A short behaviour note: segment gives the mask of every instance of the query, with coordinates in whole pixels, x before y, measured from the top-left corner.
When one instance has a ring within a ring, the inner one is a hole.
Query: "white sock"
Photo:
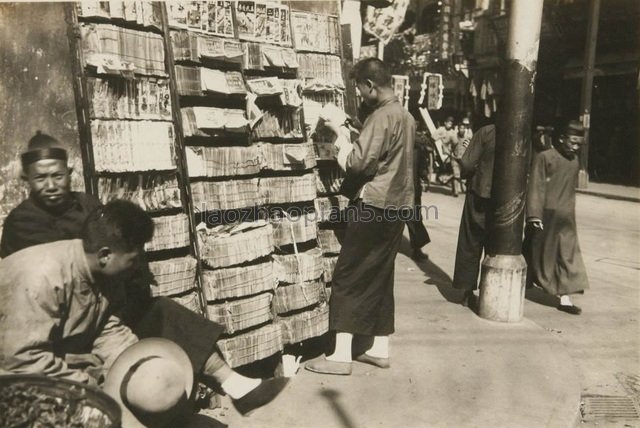
[[[560,304],[564,306],[572,306],[572,303],[570,299],[569,295],[561,295],[560,298]]]
[[[326,357],[327,360],[341,362],[352,362],[351,350],[353,335],[349,333],[342,332],[338,332],[336,335],[336,343],[334,353]]]
[[[261,383],[261,379],[249,378],[241,375],[236,372],[233,372],[226,381],[221,384],[221,386],[225,393],[229,395],[233,399],[237,399],[242,397],[257,387]]]
[[[375,336],[374,341],[370,349],[366,351],[366,355],[367,354],[373,357],[382,358],[389,358],[389,336]]]

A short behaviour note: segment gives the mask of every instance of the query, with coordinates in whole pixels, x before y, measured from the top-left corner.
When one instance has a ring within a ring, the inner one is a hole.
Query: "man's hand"
[[[325,120],[324,122],[324,126],[328,128],[332,131],[337,135],[340,135],[342,126],[344,124],[338,124],[333,121],[329,120]]]
[[[527,220],[527,223],[536,228],[540,230],[543,230],[544,228],[542,220],[536,218],[532,218],[532,219]]]
[[[103,361],[95,354],[88,353],[86,354],[66,354],[64,359],[68,366],[73,369],[80,369],[84,370],[88,368],[99,368],[103,366]]]

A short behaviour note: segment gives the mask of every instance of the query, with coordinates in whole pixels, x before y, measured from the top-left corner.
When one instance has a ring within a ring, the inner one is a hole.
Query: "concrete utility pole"
[[[512,0],[511,5],[506,57],[504,94],[497,117],[495,157],[491,200],[492,206],[489,223],[490,242],[487,254],[482,264],[478,313],[481,317],[491,320],[505,322],[517,322],[522,319],[526,273],[526,263],[521,254],[527,175],[531,145],[531,128],[535,79],[543,6],[543,0]]]
[[[598,29],[600,5],[600,0],[589,0],[589,11],[585,46],[584,67],[584,75],[582,84],[581,109],[580,115],[584,128],[584,143],[581,148],[579,153],[580,159],[580,167],[578,179],[578,188],[587,188],[589,179],[588,172],[588,160],[589,136],[591,113],[592,93]]]

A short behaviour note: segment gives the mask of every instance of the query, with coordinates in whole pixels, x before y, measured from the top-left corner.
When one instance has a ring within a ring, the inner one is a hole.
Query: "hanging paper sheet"
[[[410,0],[394,0],[390,6],[383,8],[376,8],[369,6],[367,9],[367,13],[363,28],[367,32],[371,34],[386,44],[387,44],[403,22]]]

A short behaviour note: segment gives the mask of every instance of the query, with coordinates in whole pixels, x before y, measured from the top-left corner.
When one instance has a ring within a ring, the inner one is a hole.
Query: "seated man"
[[[29,143],[28,151],[22,156],[24,178],[29,182],[31,192],[29,198],[12,211],[5,221],[0,249],[3,257],[30,246],[59,240],[80,238],[83,224],[93,207],[99,207],[99,202],[87,194],[70,192],[70,170],[67,165],[67,154],[58,141],[44,134],[37,134]],[[222,389],[234,399],[244,397],[252,402],[250,407],[258,403],[264,404],[274,398],[284,385],[284,380],[274,380],[261,383],[259,379],[244,378],[231,370],[223,361],[216,348],[216,342],[222,330],[221,326],[196,314],[167,298],[151,298],[148,294],[141,299],[138,292],[133,302],[127,292],[127,312],[137,314],[137,321],[128,325],[138,337],[163,337],[174,341],[186,351],[197,374],[201,374],[201,381],[207,384],[214,383],[222,385]],[[139,262],[136,270],[143,271],[140,266]]]

